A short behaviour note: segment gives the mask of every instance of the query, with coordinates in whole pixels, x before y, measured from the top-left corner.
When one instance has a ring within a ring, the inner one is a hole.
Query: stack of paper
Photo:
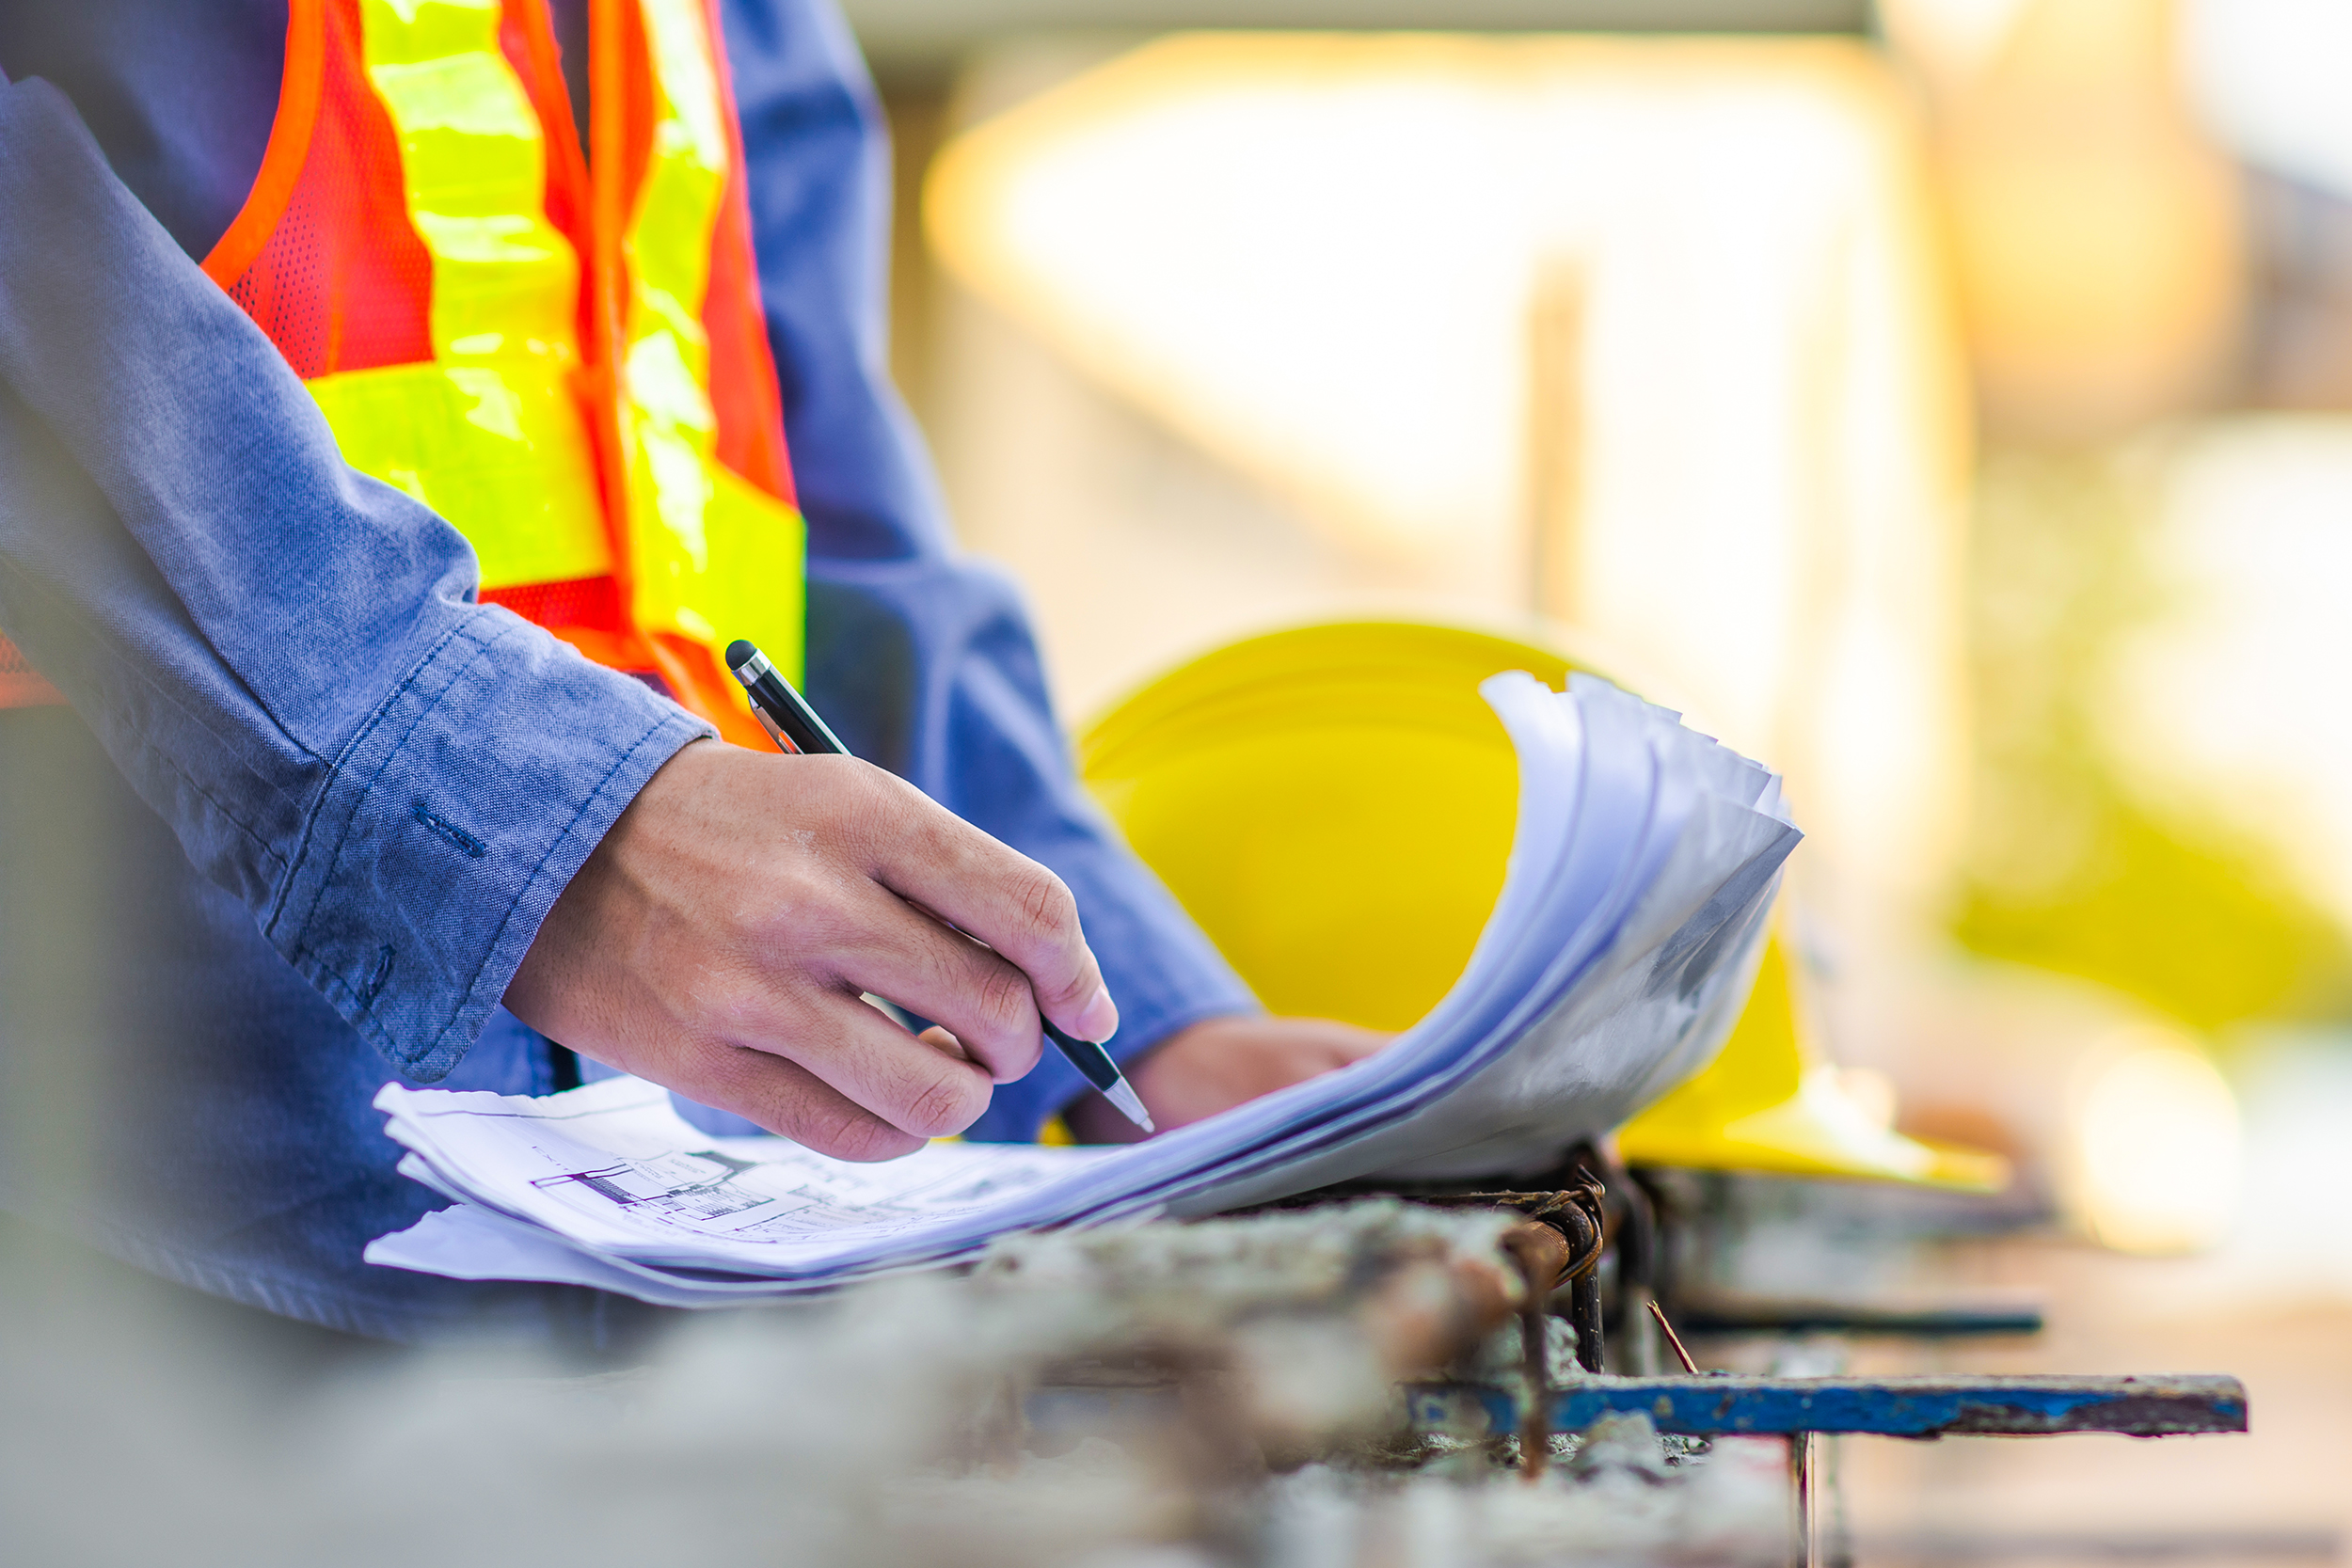
[[[368,1248],[370,1261],[463,1277],[554,1280],[604,1287],[661,1303],[706,1306],[967,1257],[1003,1231],[1155,1213],[1198,1215],[1365,1176],[1502,1175],[1551,1163],[1569,1143],[1612,1128],[1711,1058],[1743,998],[1780,865],[1797,842],[1773,775],[1603,681],[1578,674],[1565,694],[1514,673],[1481,687],[1512,736],[1519,761],[1520,809],[1503,890],[1461,979],[1429,1015],[1373,1058],[1125,1149],[1073,1149],[944,1142],[883,1165],[840,1163],[778,1138],[714,1138],[687,1124],[655,1085],[624,1078],[538,1100],[388,1086],[376,1101],[407,1153],[401,1169],[459,1202]]]

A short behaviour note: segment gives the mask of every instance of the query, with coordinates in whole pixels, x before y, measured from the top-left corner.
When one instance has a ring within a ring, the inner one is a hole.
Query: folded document
[[[880,1165],[834,1161],[778,1137],[716,1138],[687,1124],[660,1087],[628,1077],[539,1099],[386,1086],[376,1102],[406,1153],[400,1168],[457,1203],[370,1245],[369,1261],[457,1276],[590,1284],[669,1305],[715,1305],[967,1258],[1006,1231],[1153,1214],[1200,1215],[1358,1178],[1501,1175],[1550,1164],[1571,1143],[1612,1128],[1712,1058],[1742,1003],[1780,866],[1797,841],[1772,774],[1603,681],[1580,673],[1564,693],[1513,673],[1481,687],[1513,738],[1519,764],[1519,811],[1504,887],[1461,978],[1430,1014],[1373,1057],[1134,1147],[1081,1149],[946,1142]]]

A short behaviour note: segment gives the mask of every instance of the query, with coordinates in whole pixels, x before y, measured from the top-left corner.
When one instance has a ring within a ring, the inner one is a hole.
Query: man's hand
[[[1392,1037],[1332,1021],[1232,1014],[1200,1022],[1170,1037],[1123,1069],[1162,1132],[1201,1119],[1262,1095],[1362,1059],[1385,1046]],[[1075,1136],[1087,1143],[1131,1142],[1144,1135],[1098,1095],[1087,1094],[1071,1105],[1064,1117]]]
[[[1040,1009],[1079,1038],[1106,1039],[1118,1020],[1067,888],[1051,872],[965,823],[887,772],[850,757],[766,755],[707,740],[688,745],[646,784],[556,902],[505,994],[506,1006],[531,1026],[574,1050],[844,1159],[890,1159],[968,1126],[988,1105],[991,1086],[1025,1074],[1041,1052]],[[878,994],[946,1027],[914,1037],[859,997]]]

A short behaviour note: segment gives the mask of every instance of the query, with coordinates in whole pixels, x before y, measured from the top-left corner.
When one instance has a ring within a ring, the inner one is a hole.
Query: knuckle
[[[855,1163],[876,1163],[899,1157],[920,1147],[920,1141],[877,1118],[863,1117],[844,1130],[834,1151],[836,1157]]]
[[[1059,878],[1043,866],[1032,864],[1019,871],[1009,894],[1028,933],[1040,939],[1059,940],[1075,928],[1076,921],[1075,899]]]
[[[868,1120],[847,1125],[825,1151],[834,1157],[850,1163],[876,1163],[889,1160],[909,1151],[915,1142],[884,1124]]]
[[[1018,1037],[1036,1026],[1029,1022],[1035,1012],[1029,983],[1025,974],[1009,964],[993,962],[982,972],[975,998],[977,1027],[985,1041],[993,1044]]]
[[[829,1107],[817,1115],[795,1118],[800,1124],[787,1133],[806,1146],[827,1155],[852,1162],[872,1162],[889,1159],[909,1150],[909,1136],[857,1106],[843,1104]]]
[[[972,1075],[959,1070],[942,1073],[918,1090],[907,1107],[906,1131],[925,1136],[943,1136],[961,1132],[972,1123],[986,1106],[986,1093]]]

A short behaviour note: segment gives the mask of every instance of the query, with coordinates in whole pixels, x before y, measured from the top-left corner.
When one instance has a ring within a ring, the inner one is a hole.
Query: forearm
[[[464,1054],[558,893],[644,781],[702,727],[639,684],[592,666],[506,612],[474,604],[475,562],[462,537],[418,503],[345,467],[318,409],[269,342],[116,181],[62,97],[32,81],[0,88],[0,627],[61,690],[200,869],[242,896],[277,947],[370,1039],[416,1077],[437,1077]]]

